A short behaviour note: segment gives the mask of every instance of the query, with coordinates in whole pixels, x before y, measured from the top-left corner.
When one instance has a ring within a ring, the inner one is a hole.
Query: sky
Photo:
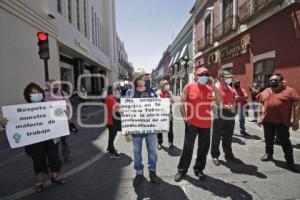
[[[117,31],[121,39],[125,44],[125,48],[127,52],[129,62],[132,62],[135,69],[140,67],[144,68],[146,72],[150,72],[155,68],[156,68],[164,52],[173,41],[179,32],[183,27],[191,15],[189,13],[195,1],[196,0],[116,0],[116,11]]]

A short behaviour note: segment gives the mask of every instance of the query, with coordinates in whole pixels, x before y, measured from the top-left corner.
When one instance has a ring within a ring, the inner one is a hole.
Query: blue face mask
[[[32,98],[30,98],[32,103],[41,102],[43,99],[43,94],[41,93],[34,93],[36,94],[31,94],[30,97]]]
[[[197,82],[201,85],[203,85],[207,84],[207,83],[209,79],[209,77],[205,76],[200,76],[199,75],[198,80]]]
[[[145,85],[146,89],[152,88],[151,87],[151,81],[149,80],[145,80]]]

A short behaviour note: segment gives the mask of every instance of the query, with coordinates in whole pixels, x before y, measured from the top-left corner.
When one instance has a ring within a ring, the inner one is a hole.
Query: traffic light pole
[[[48,59],[43,59],[44,61],[45,75],[45,82],[48,82],[49,81],[49,77],[48,64]]]

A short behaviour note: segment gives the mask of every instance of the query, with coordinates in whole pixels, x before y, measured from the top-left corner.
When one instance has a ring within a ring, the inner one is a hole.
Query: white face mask
[[[165,88],[165,90],[168,90],[166,91],[170,90],[170,85],[166,85]]]
[[[226,78],[225,81],[226,84],[229,85],[231,84],[233,79],[231,78]]]
[[[41,102],[43,99],[43,94],[41,93],[34,93],[36,94],[31,94],[30,97],[32,98],[30,98],[32,103]]]

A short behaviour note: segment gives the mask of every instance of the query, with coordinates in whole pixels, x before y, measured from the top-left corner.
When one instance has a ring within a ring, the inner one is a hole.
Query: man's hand
[[[0,126],[5,127],[6,126],[8,121],[7,118],[0,118]]]
[[[297,131],[299,128],[299,121],[293,121],[291,124],[291,126],[293,131]]]

